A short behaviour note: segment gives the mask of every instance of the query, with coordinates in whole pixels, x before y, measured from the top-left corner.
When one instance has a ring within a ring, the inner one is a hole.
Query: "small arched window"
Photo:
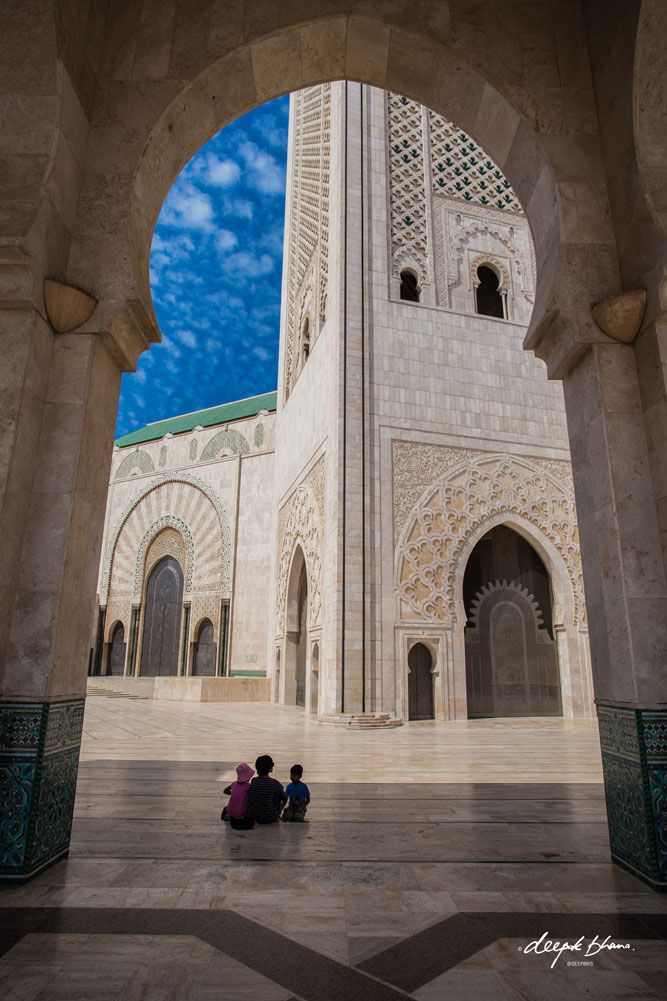
[[[408,301],[420,302],[420,291],[418,287],[418,283],[417,276],[411,271],[405,270],[400,273],[400,299]]]
[[[502,294],[498,291],[499,285],[499,278],[496,272],[486,265],[481,265],[477,270],[477,275],[479,279],[479,284],[476,291],[476,298],[477,314],[500,318],[505,318],[504,304]]]

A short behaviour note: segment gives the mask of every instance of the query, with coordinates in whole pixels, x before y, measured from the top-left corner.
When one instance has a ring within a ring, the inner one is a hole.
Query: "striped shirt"
[[[277,820],[280,813],[281,805],[285,798],[284,789],[280,782],[268,776],[255,776],[250,784],[248,815],[260,823],[269,823]]]

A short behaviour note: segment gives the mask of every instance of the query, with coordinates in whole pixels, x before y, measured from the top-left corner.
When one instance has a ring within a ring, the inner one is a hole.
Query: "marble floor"
[[[0,996],[8,1001],[87,999],[269,1001],[381,1001],[410,997],[425,1001],[507,999],[526,1001],[667,999],[667,899],[610,863],[596,722],[522,719],[413,723],[394,730],[360,732],[306,720],[298,708],[258,704],[202,704],[88,697],[70,857],[26,885],[0,892]],[[290,765],[299,760],[312,793],[308,825],[278,824],[243,833],[219,822],[223,791],[237,763],[267,752],[276,760],[275,776],[286,783]],[[543,951],[547,941],[570,945],[560,953]]]

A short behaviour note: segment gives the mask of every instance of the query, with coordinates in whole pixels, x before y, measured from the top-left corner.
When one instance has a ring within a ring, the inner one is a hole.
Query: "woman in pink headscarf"
[[[227,806],[222,809],[221,820],[228,820],[233,828],[240,829],[250,829],[256,826],[256,822],[247,817],[250,780],[255,775],[255,770],[246,763],[241,763],[236,767],[237,779],[224,789],[224,794],[230,796]]]

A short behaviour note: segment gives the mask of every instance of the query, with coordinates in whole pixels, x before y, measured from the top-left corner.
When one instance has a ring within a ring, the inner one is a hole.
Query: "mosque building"
[[[310,87],[291,96],[278,391],[151,424],[117,440],[113,456],[89,668],[90,684],[153,685],[154,697],[225,698],[231,684],[239,697],[299,705],[322,721],[380,727],[426,718],[449,720],[495,716],[594,715],[585,603],[563,396],[560,383],[547,381],[545,365],[522,348],[535,297],[535,256],[528,223],[514,190],[494,161],[461,129],[406,97],[364,85],[341,82]]]

